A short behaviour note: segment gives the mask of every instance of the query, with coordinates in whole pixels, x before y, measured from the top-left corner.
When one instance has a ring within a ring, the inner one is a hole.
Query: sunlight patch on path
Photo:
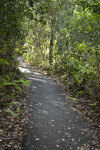
[[[24,73],[30,73],[32,72],[28,69],[20,67],[18,67],[21,72]]]

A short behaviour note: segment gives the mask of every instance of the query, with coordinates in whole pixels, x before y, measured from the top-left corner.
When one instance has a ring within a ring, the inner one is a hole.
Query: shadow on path
[[[29,110],[28,114],[29,118],[28,123],[25,127],[24,138],[23,136],[22,146],[22,150],[98,150],[100,149],[96,147],[96,143],[97,139],[93,136],[93,129],[89,129],[91,128],[85,124],[85,120],[71,107],[69,102],[65,95],[63,90],[62,89],[55,81],[44,75],[40,73],[36,72],[23,62],[21,58],[19,59],[21,63],[20,70],[24,72],[24,71],[28,74],[28,78],[31,82],[31,86],[29,87],[30,95],[28,103],[29,103]]]

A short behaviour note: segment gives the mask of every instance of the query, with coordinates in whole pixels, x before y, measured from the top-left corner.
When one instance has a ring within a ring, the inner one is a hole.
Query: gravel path
[[[84,119],[75,111],[73,107],[72,108],[69,101],[66,97],[63,90],[62,89],[57,83],[57,82],[46,76],[31,69],[28,65],[24,63],[20,57],[19,58],[19,59],[21,63],[20,70],[27,73],[28,74],[28,78],[31,82],[31,86],[29,87],[30,95],[28,103],[29,103],[29,110],[28,114],[29,118],[28,123],[25,127],[25,131],[22,143],[22,150],[98,150],[100,149],[96,147],[97,141],[97,140],[93,134],[93,129],[92,129],[87,125],[86,124]]]

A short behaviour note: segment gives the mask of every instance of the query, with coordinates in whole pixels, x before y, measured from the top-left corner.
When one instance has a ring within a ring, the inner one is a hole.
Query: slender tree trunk
[[[52,64],[52,55],[54,42],[54,30],[53,32],[54,26],[54,19],[52,15],[51,20],[51,34],[50,41],[49,54],[49,63]]]

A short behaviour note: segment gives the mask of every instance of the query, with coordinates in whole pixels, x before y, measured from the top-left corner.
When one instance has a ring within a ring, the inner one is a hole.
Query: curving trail
[[[57,83],[57,82],[46,76],[31,69],[28,65],[24,63],[21,57],[19,57],[20,65],[20,70],[27,73],[28,75],[28,79],[31,80],[31,86],[29,87],[30,95],[28,103],[29,103],[29,110],[28,114],[29,118],[27,126],[25,127],[25,131],[22,143],[22,150],[98,150],[100,149],[96,147],[96,143],[97,139],[93,136],[93,129],[92,129],[87,125],[86,125],[85,121],[71,106],[62,89]]]

